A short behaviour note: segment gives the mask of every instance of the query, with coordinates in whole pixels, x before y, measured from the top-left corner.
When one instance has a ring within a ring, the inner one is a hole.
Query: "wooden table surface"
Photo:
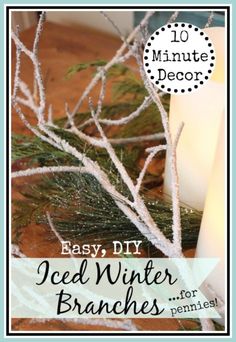
[[[44,84],[46,90],[47,104],[53,106],[54,117],[60,117],[65,115],[65,102],[67,102],[71,110],[84,90],[91,78],[91,72],[84,71],[75,75],[70,80],[64,79],[68,68],[78,63],[92,61],[100,59],[109,60],[115,53],[121,44],[120,39],[82,26],[74,27],[69,27],[47,22],[46,21],[40,42],[39,57],[40,58]],[[22,69],[21,74],[24,81],[30,85],[33,83],[32,74],[32,66],[27,57],[23,55],[22,62]],[[33,27],[21,33],[21,39],[28,48],[32,48],[35,30]],[[12,120],[13,126],[15,132],[26,130],[15,115]],[[15,63],[15,51],[13,42],[12,55],[13,71]],[[97,92],[96,88],[92,95],[96,98]],[[87,108],[87,103],[84,103],[81,109]]]
[[[69,80],[65,80],[65,75],[68,68],[77,63],[92,61],[97,59],[108,60],[113,56],[121,44],[120,39],[94,30],[89,28],[80,26],[76,27],[68,27],[52,23],[46,22],[44,28],[40,43],[40,48],[39,55],[42,65],[43,77],[47,95],[47,105],[52,104],[53,108],[54,117],[58,118],[65,115],[65,102],[67,102],[71,110],[91,78],[91,73],[86,72],[82,72],[76,75]],[[45,244],[45,235],[48,231],[47,227],[40,225],[29,225],[24,231],[20,246],[23,253],[30,257],[60,257],[60,244],[56,239],[52,239]],[[14,330],[74,330],[78,331],[91,330],[111,330],[100,326],[88,326],[75,323],[64,322],[53,320],[42,323],[31,323],[26,319],[13,319],[12,325]],[[180,322],[175,319],[134,319],[135,322],[140,330],[181,330]],[[32,72],[32,66],[29,61],[25,56],[22,60],[21,71],[21,76],[24,81],[30,85],[33,85]],[[13,132],[18,133],[30,134],[13,110],[12,119],[12,128]],[[31,49],[34,36],[35,28],[33,27],[21,33],[21,40]],[[14,180],[13,189],[13,198],[20,198],[19,190],[31,179],[22,179]],[[190,329],[194,327],[194,323],[187,321],[182,321],[183,324],[186,329]],[[13,72],[15,63],[15,50],[13,45],[12,54]],[[33,115],[26,110],[27,114],[30,118],[31,122],[34,122]],[[92,96],[96,98],[98,90],[94,89]],[[194,251],[187,251],[187,256],[192,256]],[[84,103],[81,109],[86,109],[88,104]]]

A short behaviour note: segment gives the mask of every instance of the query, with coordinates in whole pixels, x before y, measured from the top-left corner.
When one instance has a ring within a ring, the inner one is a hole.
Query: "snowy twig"
[[[116,125],[117,126],[126,124],[139,116],[152,102],[151,97],[145,97],[145,98],[141,105],[134,111],[128,115],[122,118],[118,119],[99,119],[99,123],[110,126],[112,125]],[[92,118],[90,118],[80,125],[79,128],[81,129],[90,124],[94,122]]]
[[[32,126],[26,118],[26,117],[19,106],[17,102],[17,100],[12,100],[12,104],[18,115],[24,124],[32,133],[38,137],[43,141],[47,142],[48,143],[56,148],[61,149],[61,146],[53,141],[53,140],[40,133],[37,129]]]
[[[46,215],[49,226],[52,231],[61,244],[63,243],[63,239],[55,228],[50,214],[49,212],[46,212]],[[72,252],[70,251],[69,253],[71,258],[73,259],[75,258]]]
[[[33,53],[38,59],[38,54],[39,44],[40,36],[43,28],[43,24],[45,20],[45,12],[42,12],[40,16],[39,21],[38,23],[36,32],[33,47]],[[35,100],[37,98],[38,90],[37,81],[36,72],[35,74],[33,88],[33,96]]]
[[[12,34],[12,38],[17,48],[18,49],[19,49],[23,52],[30,58],[32,62],[34,67],[35,79],[37,82],[37,86],[39,90],[40,103],[39,104],[37,115],[38,122],[40,123],[44,121],[44,116],[45,102],[46,102],[44,89],[41,72],[40,64],[38,60],[37,50],[39,41],[40,35],[42,31],[42,25],[44,20],[45,14],[45,12],[42,12],[40,18],[37,28],[35,37],[34,46],[34,50],[32,51],[26,48],[26,46],[20,41],[18,36],[13,31]]]
[[[20,46],[16,46],[16,63],[14,79],[14,85],[12,98],[15,99],[16,97],[17,92],[19,87],[19,82],[20,70],[20,66],[21,50]],[[16,26],[16,33],[15,33],[18,38],[19,35],[19,26]]]
[[[121,138],[110,138],[108,139],[111,144],[114,145],[130,144],[131,143],[150,141],[161,140],[165,138],[165,137],[164,133],[154,133],[154,134],[138,136],[137,137]]]
[[[11,254],[13,257],[16,256],[22,258],[26,258],[26,254],[25,256],[20,250],[19,246],[14,244],[12,244],[11,247]]]
[[[166,24],[172,23],[175,22],[179,14],[179,11],[175,11],[170,17],[168,20]]]
[[[106,85],[106,76],[104,71],[101,77],[101,87],[99,96],[97,105],[97,109],[95,114],[98,119],[100,115],[102,110],[102,107],[105,95]]]
[[[210,319],[204,318],[200,318],[201,326],[203,331],[214,331],[215,329],[213,321]]]
[[[139,193],[142,182],[148,167],[155,155],[162,150],[166,149],[166,145],[159,145],[145,151],[150,152],[150,153],[146,159],[143,167],[140,173],[138,179],[137,177],[137,182],[135,187],[136,195]]]
[[[53,127],[55,126],[53,122],[53,111],[51,103],[48,108],[48,118],[47,123],[48,125]]]
[[[11,174],[11,178],[23,177],[30,176],[37,174],[56,173],[61,172],[59,173],[66,172],[86,173],[87,173],[87,171],[85,167],[75,166],[47,166],[43,167],[40,167],[29,169],[18,171],[12,172]]]
[[[126,124],[136,118],[153,102],[150,96],[146,97],[145,97],[143,101],[137,109],[136,109],[131,113],[124,117],[117,119],[99,119],[99,122],[104,125],[112,126],[113,125],[117,126]],[[82,129],[88,125],[92,124],[94,121],[91,117],[77,127],[80,129]],[[159,95],[160,97],[164,95],[164,93],[163,92],[159,92]]]
[[[143,66],[140,51],[138,44],[137,43],[137,48],[133,52],[140,69],[140,74],[147,89],[153,101],[156,105],[161,115],[163,125],[167,147],[165,148],[169,151],[171,158],[171,176],[172,196],[173,218],[173,223],[172,227],[173,231],[173,247],[175,251],[177,257],[182,257],[181,236],[180,206],[179,193],[178,189],[179,189],[177,168],[176,157],[176,145],[179,138],[179,134],[174,144],[172,141],[172,137],[169,126],[168,113],[167,113],[155,88],[146,76]]]
[[[24,98],[17,96],[16,100],[17,102],[29,107],[37,116],[38,110],[38,108],[34,101],[33,95],[31,93],[26,83],[19,79],[19,88],[22,93],[26,97]]]

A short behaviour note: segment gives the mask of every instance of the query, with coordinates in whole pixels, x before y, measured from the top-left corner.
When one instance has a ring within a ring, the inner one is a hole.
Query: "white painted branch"
[[[144,83],[149,93],[157,107],[161,115],[163,125],[167,144],[167,148],[170,152],[171,158],[171,174],[172,196],[173,218],[173,223],[172,227],[173,233],[173,247],[176,253],[176,257],[182,257],[181,236],[181,227],[180,210],[179,189],[177,168],[176,159],[176,146],[173,145],[178,142],[179,137],[181,130],[177,136],[174,144],[173,144],[170,130],[169,125],[168,115],[164,107],[156,90],[150,80],[146,76],[145,72],[143,68],[142,60],[138,49],[134,52],[134,56],[136,59],[140,69],[140,73]]]
[[[11,36],[16,46],[17,47],[21,49],[21,51],[23,51],[32,61],[34,57],[33,52],[26,48],[26,47],[14,32],[13,33],[12,31]]]
[[[25,256],[20,250],[19,246],[14,244],[12,244],[11,247],[11,254],[13,257],[16,256],[22,258],[26,258],[26,254]]]
[[[99,119],[99,122],[102,124],[110,126],[111,125],[122,125],[126,124],[139,116],[143,110],[144,111],[152,102],[152,100],[150,96],[149,97],[145,97],[145,98],[142,104],[134,111],[125,117],[123,117],[119,119]],[[95,121],[91,118],[78,126],[79,129],[81,129],[94,122]],[[160,97],[164,95],[164,93],[163,92],[159,92],[159,95]]]
[[[16,98],[16,102],[19,104],[21,104],[29,108],[34,112],[37,111],[37,108],[33,106],[31,102],[27,99],[17,96]]]
[[[106,125],[122,125],[126,124],[139,116],[152,102],[152,100],[150,96],[148,97],[146,97],[143,102],[135,111],[131,113],[127,116],[119,119],[100,119],[99,122]]]
[[[165,255],[169,257],[174,256],[174,251],[171,244],[169,240],[165,238],[165,237],[156,226],[154,222],[154,225],[149,213],[144,210],[144,212],[138,202],[135,208],[138,212],[138,215],[129,207],[125,205],[121,202],[116,202],[116,204],[133,224],[135,225],[142,234],[145,237],[158,249]],[[146,209],[146,207],[143,208]],[[173,256],[172,254],[173,251]]]
[[[151,152],[150,153],[146,159],[143,167],[137,179],[137,182],[135,187],[136,195],[136,197],[138,193],[139,193],[142,182],[145,175],[148,167],[155,155],[162,150],[166,149],[166,145],[160,145],[156,146],[151,148],[153,149],[146,149]]]
[[[18,115],[24,124],[32,133],[38,137],[43,141],[47,142],[48,143],[56,148],[61,149],[60,145],[59,145],[56,143],[51,139],[47,137],[42,134],[35,128],[29,123],[21,109],[16,101],[13,100],[12,103],[12,104]]]
[[[46,12],[42,11],[44,12],[41,12],[40,16],[36,30],[33,46],[33,53],[36,55],[38,55],[38,50],[40,37],[43,29],[43,24],[46,18]]]
[[[178,143],[178,142],[180,138],[182,131],[184,127],[184,122],[181,122],[178,128],[173,144],[173,147],[176,151]]]
[[[170,17],[167,22],[166,24],[175,22],[179,14],[179,11],[175,11]]]
[[[50,214],[49,212],[46,212],[46,215],[49,226],[52,231],[61,244],[63,243],[63,239],[55,228]],[[75,258],[75,257],[71,251],[70,249],[69,253],[70,257],[74,262]],[[76,263],[75,265],[75,270],[76,268]]]
[[[132,143],[149,141],[160,140],[164,139],[166,134],[162,133],[154,133],[156,134],[144,135],[135,137],[123,138],[114,138],[106,139],[113,145],[119,145]],[[105,143],[100,139],[89,136],[81,131],[76,127],[73,124],[70,129],[66,130],[73,133],[83,140],[94,146],[102,148],[105,148]]]
[[[35,77],[38,86],[40,99],[40,104],[38,109],[37,118],[39,122],[43,122],[44,120],[44,111],[46,102],[44,88],[42,79],[41,72],[40,64],[37,57],[33,52],[26,48],[26,46],[22,43],[14,32],[12,32],[12,38],[17,48],[18,48],[23,52],[30,58],[32,62],[34,67]]]
[[[104,70],[103,73],[101,77],[101,87],[99,96],[97,105],[97,109],[95,114],[98,119],[100,115],[101,114],[103,102],[105,97],[106,83],[106,78]]]
[[[32,110],[36,115],[36,116],[38,115],[38,111],[39,109],[37,105],[36,105],[34,101],[33,96],[30,91],[28,87],[23,81],[19,79],[18,82],[20,91],[22,92],[25,97],[25,98],[18,96],[15,97],[15,101],[18,103],[22,104]]]
[[[173,217],[173,242],[178,250],[181,251],[182,249],[182,236],[181,221],[180,210],[179,189],[179,182],[177,168],[177,147],[180,136],[184,126],[184,123],[182,122],[179,127],[177,131],[176,136],[174,140],[171,152],[171,163],[172,185],[172,195]]]
[[[32,61],[34,65],[34,71],[35,75],[34,80],[34,94],[35,96],[38,90],[39,92],[39,97],[40,101],[39,106],[38,118],[39,122],[44,121],[44,112],[46,105],[46,100],[43,82],[41,72],[41,67],[38,58],[38,52],[39,42],[41,35],[43,27],[43,24],[45,20],[46,14],[45,12],[41,12],[36,31],[33,47],[33,54],[34,58]]]
[[[71,127],[68,131],[73,133],[78,136],[81,140],[85,141],[90,144],[97,147],[105,148],[105,144],[104,143],[101,139],[97,138],[96,138],[89,136],[81,131],[73,125],[71,125]]]
[[[36,57],[38,60],[38,56],[39,42],[43,27],[43,24],[46,18],[46,13],[44,12],[42,12],[39,19],[35,35],[35,37],[33,45],[33,53]],[[34,76],[33,87],[33,98],[36,99],[38,94],[38,86],[36,77],[35,77]],[[35,75],[36,76],[36,73]]]
[[[16,64],[15,69],[14,82],[13,93],[12,98],[15,99],[16,97],[19,86],[20,67],[21,66],[20,62],[21,54],[21,48],[18,46],[16,46]],[[18,38],[19,34],[19,26],[17,26],[16,29],[16,33],[15,33]]]
[[[123,138],[113,138],[108,139],[111,144],[114,145],[119,145],[139,142],[152,141],[157,140],[161,140],[165,138],[165,134],[163,133],[154,133],[154,134],[138,136],[137,137]]]
[[[37,174],[55,173],[68,172],[83,173],[87,173],[87,172],[86,168],[78,166],[47,166],[43,167],[40,167],[23,170],[17,171],[11,173],[11,178],[23,177],[30,176]]]
[[[52,127],[56,127],[53,122],[53,110],[52,105],[51,103],[48,107],[48,117],[47,124]]]
[[[215,330],[214,324],[211,319],[201,318],[200,319],[202,330],[203,331],[215,331]]]
[[[48,223],[50,227],[50,228],[61,244],[63,241],[63,239],[62,238],[55,228],[51,218],[51,216],[49,212],[46,212],[46,216],[48,221]],[[70,253],[70,257],[74,258],[72,257],[74,257],[72,253]]]
[[[148,88],[152,96],[153,100],[156,104],[161,114],[163,126],[165,131],[165,136],[167,143],[167,149],[170,150],[171,160],[171,182],[172,196],[173,218],[173,227],[172,225],[173,233],[173,240],[177,255],[182,256],[181,237],[181,229],[180,210],[179,189],[178,178],[176,158],[176,148],[177,147],[173,148],[172,137],[169,128],[168,116],[161,102],[159,97],[150,81],[148,87]],[[179,140],[177,138],[176,142]]]
[[[115,151],[110,143],[107,138],[92,108],[91,107],[91,112],[92,116],[94,120],[94,122],[100,134],[104,144],[104,147],[108,153],[110,158],[118,171],[124,182],[127,186],[134,198],[135,191],[135,188],[133,183],[124,166],[119,159],[116,154]],[[90,108],[91,104],[90,102]]]
[[[139,116],[143,110],[144,111],[152,102],[152,101],[150,97],[146,97],[141,105],[134,111],[127,116],[119,119],[99,119],[99,122],[102,124],[110,126],[111,125],[122,125],[126,124],[131,121],[135,118]],[[81,129],[90,124],[93,123],[93,119],[91,118],[90,118],[80,125],[79,128]]]

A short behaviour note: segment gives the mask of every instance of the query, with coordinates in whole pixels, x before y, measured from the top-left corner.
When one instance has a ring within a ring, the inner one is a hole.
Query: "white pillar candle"
[[[205,282],[211,287],[203,289],[203,291],[207,297],[212,298],[217,297],[225,302],[225,249],[226,221],[225,206],[226,208],[225,197],[226,182],[225,175],[225,153],[224,116],[221,122],[219,138],[213,165],[213,168],[209,183],[203,215],[197,246],[196,257],[209,258],[214,257],[219,258],[219,262],[214,270],[210,273]]]
[[[224,65],[224,59],[225,51],[224,42],[225,30],[221,27],[209,28],[204,30],[212,41],[216,52],[216,65],[211,78],[207,83],[198,90],[192,94],[180,95],[171,95],[169,119],[171,133],[174,138],[181,122],[184,122],[184,127],[180,137],[177,149],[177,167],[179,179],[180,201],[185,204],[199,210],[203,210],[211,170],[216,146],[221,114],[225,106]],[[164,181],[164,193],[171,196],[171,177],[170,158],[167,150]]]

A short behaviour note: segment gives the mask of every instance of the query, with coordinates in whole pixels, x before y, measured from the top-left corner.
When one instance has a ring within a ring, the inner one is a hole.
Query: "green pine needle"
[[[43,177],[41,182],[26,188],[22,193],[26,200],[14,202],[16,208],[13,218],[14,235],[17,240],[23,227],[31,222],[42,223],[46,223],[45,211],[50,211],[56,228],[63,238],[75,241],[99,242],[109,246],[114,239],[123,239],[127,240],[136,239],[143,241],[143,246],[155,250],[150,243],[137,229],[120,210],[116,205],[113,199],[100,185],[95,178],[89,175],[70,173],[56,174],[49,177]],[[172,208],[170,204],[162,199],[152,200],[146,198],[145,202],[149,211],[153,218],[167,238],[172,239]],[[196,244],[201,218],[201,213],[181,207],[181,215],[183,230],[183,247],[192,247]]]

